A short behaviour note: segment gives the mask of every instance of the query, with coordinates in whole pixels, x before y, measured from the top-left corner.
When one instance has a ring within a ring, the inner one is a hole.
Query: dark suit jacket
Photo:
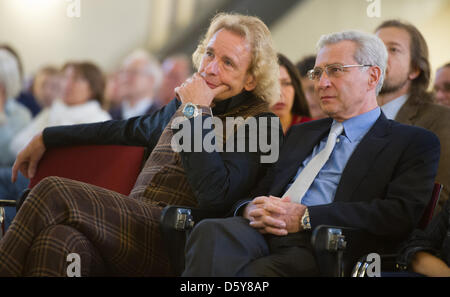
[[[248,194],[256,183],[265,173],[266,165],[260,163],[260,151],[256,152],[249,150],[243,152],[237,151],[231,152],[180,152],[183,164],[186,173],[195,195],[201,207],[217,210],[229,210],[238,198]],[[51,127],[44,129],[43,134],[44,143],[47,148],[52,147],[72,145],[88,145],[92,144],[103,145],[113,144],[118,145],[127,145],[146,146],[150,152],[154,149],[164,129],[181,105],[180,101],[174,99],[158,111],[152,114],[119,121],[112,120],[98,123]],[[234,97],[218,102],[212,110],[214,115],[221,115],[249,100],[253,94],[249,92],[244,92]],[[272,132],[271,121],[267,119],[267,126],[260,129],[267,129],[266,135],[270,138]],[[264,112],[254,117],[256,118],[265,117],[269,119],[276,116],[272,113]],[[245,133],[245,143],[250,143],[250,133]],[[213,130],[204,128],[202,138]],[[278,127],[278,135],[282,137],[281,127]],[[194,130],[194,123],[190,127]]]
[[[334,200],[331,204],[308,207],[312,228],[324,224],[359,228],[375,235],[405,239],[417,224],[431,195],[439,159],[440,142],[433,133],[421,128],[404,125],[388,119],[382,114],[362,140],[351,156],[343,172]],[[278,197],[283,195],[286,187],[295,175],[300,165],[322,138],[326,137],[332,124],[332,119],[323,119],[292,127],[286,138],[280,154],[280,159],[262,180],[252,197],[272,195]],[[239,207],[243,201],[235,205]]]

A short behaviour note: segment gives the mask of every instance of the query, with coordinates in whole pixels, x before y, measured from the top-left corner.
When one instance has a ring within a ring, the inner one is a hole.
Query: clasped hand
[[[270,196],[261,196],[254,199],[247,206],[244,212],[244,217],[250,220],[250,226],[256,229],[262,234],[266,234],[268,233],[281,236],[287,235],[289,233],[294,233],[303,230],[300,221],[305,211],[306,206],[301,204],[291,202],[289,197],[281,198]]]

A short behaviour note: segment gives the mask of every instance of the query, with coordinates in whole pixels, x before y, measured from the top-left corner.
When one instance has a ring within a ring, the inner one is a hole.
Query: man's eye
[[[342,71],[343,70],[339,67],[330,67],[329,69],[330,73],[338,73]]]
[[[322,73],[322,70],[316,69],[318,70],[314,70],[313,73],[313,77],[320,77]]]
[[[393,47],[392,46],[389,50],[394,53],[399,51],[397,48]]]
[[[229,60],[225,60],[224,64],[227,66],[228,66],[232,67],[233,65],[233,63]]]

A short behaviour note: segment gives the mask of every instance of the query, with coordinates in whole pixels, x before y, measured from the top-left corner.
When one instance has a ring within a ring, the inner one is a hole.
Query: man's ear
[[[370,67],[369,71],[368,88],[370,89],[374,89],[376,88],[381,77],[381,73],[382,73],[381,69],[377,66],[374,66]]]
[[[247,79],[246,77],[246,82],[244,86],[244,89],[247,91],[253,91],[256,87],[256,81],[255,77],[251,74],[248,74]]]
[[[413,70],[412,68],[408,76],[408,77],[411,81],[415,79],[420,75],[421,71],[418,67],[414,67]]]

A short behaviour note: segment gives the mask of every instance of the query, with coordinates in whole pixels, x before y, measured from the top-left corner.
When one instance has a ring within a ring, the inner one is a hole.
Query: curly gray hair
[[[253,92],[257,96],[271,104],[279,100],[280,96],[279,75],[279,68],[277,54],[274,48],[270,31],[264,23],[257,17],[243,15],[239,14],[219,13],[212,20],[208,30],[203,39],[199,44],[193,55],[193,63],[197,70],[200,66],[202,57],[206,50],[208,43],[215,33],[222,29],[225,29],[244,37],[250,44],[252,55],[252,60],[249,67],[248,72],[253,75],[257,84]]]

